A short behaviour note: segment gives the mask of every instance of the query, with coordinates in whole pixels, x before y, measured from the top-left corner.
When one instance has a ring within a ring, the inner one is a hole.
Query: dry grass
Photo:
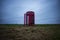
[[[2,26],[0,26],[0,40],[60,40],[60,35],[59,37],[60,33],[59,35],[60,31],[60,30],[58,26],[49,26],[43,27],[45,26],[38,26],[40,27],[36,26],[32,27],[32,26],[27,27],[21,26],[21,28],[19,24],[19,26],[15,25],[13,26],[11,25],[12,26],[7,25],[9,26],[4,25]]]

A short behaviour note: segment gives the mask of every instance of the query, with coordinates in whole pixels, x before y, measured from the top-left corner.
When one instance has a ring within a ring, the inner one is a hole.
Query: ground
[[[41,24],[33,26],[25,26],[21,24],[0,24],[0,40],[60,40],[60,24],[49,24],[51,25],[47,24],[43,25]]]

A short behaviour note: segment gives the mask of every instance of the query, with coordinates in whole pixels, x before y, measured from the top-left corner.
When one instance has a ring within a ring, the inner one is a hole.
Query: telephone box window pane
[[[29,24],[29,16],[27,16],[27,24]]]

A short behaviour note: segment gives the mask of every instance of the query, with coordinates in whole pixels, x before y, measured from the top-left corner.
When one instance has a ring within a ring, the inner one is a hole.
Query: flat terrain
[[[40,24],[33,26],[24,26],[21,24],[22,25],[18,24],[0,24],[0,40],[60,40],[60,24],[48,24],[43,25],[41,24],[40,26]]]

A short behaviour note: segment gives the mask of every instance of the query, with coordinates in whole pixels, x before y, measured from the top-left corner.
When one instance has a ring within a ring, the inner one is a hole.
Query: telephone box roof
[[[26,14],[34,14],[34,12],[33,11],[30,11],[26,12]]]

